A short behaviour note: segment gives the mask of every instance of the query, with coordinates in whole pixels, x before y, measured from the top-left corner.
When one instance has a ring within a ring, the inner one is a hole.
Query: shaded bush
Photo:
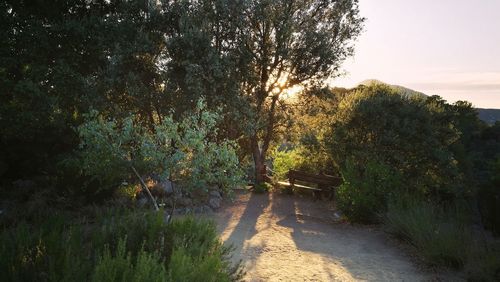
[[[351,194],[359,194],[358,205],[347,205],[352,210],[343,212],[354,214],[356,208],[369,208],[358,212],[358,220],[362,220],[359,216],[363,213],[367,218],[363,219],[368,221],[375,214],[369,214],[368,210],[375,212],[384,210],[386,203],[380,193],[394,194],[404,190],[416,195],[447,201],[463,196],[464,187],[461,183],[462,177],[449,145],[458,140],[459,133],[452,125],[453,116],[446,111],[446,104],[437,97],[424,98],[403,96],[388,86],[376,85],[368,87],[361,87],[341,101],[337,112],[331,120],[330,129],[324,137],[325,146],[337,164],[341,173],[349,184],[344,185],[340,192],[347,195],[347,189],[359,189]],[[398,187],[397,182],[387,176],[394,175],[404,181],[404,187]],[[360,200],[368,200],[365,204],[361,204]],[[367,193],[366,199],[362,197]]]
[[[391,170],[385,165],[371,161],[361,168],[356,166],[351,162],[347,162],[343,174],[343,184],[337,190],[337,202],[338,206],[351,221],[368,223],[378,221],[378,216],[386,210],[386,202],[391,193],[398,191],[401,183],[399,177],[391,172]]]
[[[37,226],[23,224],[3,230],[0,236],[0,271],[6,281],[14,281],[104,281],[181,281],[177,270],[179,257],[191,263],[183,265],[182,272],[197,275],[188,277],[206,278],[214,277],[215,281],[226,281],[238,278],[239,266],[232,266],[229,261],[230,248],[224,247],[217,237],[214,225],[210,221],[187,218],[173,221],[171,225],[166,224],[161,213],[141,213],[122,210],[110,210],[97,217],[81,217],[75,221],[70,221],[66,216],[53,216]]]
[[[390,202],[385,218],[385,221],[388,231],[407,241],[418,249],[424,258],[429,264],[449,266],[457,268],[463,267],[466,263],[469,244],[472,241],[470,232],[463,222],[455,215],[452,212],[441,209],[430,203],[405,197],[394,201]]]

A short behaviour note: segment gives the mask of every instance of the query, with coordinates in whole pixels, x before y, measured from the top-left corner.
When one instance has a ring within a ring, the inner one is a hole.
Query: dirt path
[[[326,202],[314,201],[309,197],[290,196],[286,195],[240,193],[235,202],[224,207],[215,217],[221,237],[227,243],[232,243],[236,248],[234,261],[242,260],[247,272],[245,281],[414,281],[447,280],[418,269],[404,253],[382,232],[377,229],[363,226],[359,227],[335,222],[332,217],[333,211],[325,206]]]

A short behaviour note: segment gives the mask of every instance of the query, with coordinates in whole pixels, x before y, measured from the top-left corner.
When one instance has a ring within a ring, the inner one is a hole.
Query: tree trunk
[[[256,136],[253,136],[251,141],[252,145],[252,153],[254,162],[255,170],[255,185],[261,184],[261,183],[265,182],[265,173],[266,175],[265,166],[265,152],[262,152],[258,144],[258,140]]]

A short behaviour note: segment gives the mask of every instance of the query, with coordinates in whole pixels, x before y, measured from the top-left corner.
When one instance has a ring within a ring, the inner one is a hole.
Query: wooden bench
[[[323,193],[327,193],[329,199],[334,199],[335,193],[335,188],[339,186],[342,182],[342,178],[323,174],[313,174],[299,171],[295,170],[290,170],[288,173],[289,182],[278,182],[278,184],[289,186],[292,188],[296,188],[308,190],[312,191],[315,197],[319,197]],[[296,181],[300,181],[302,182],[316,184],[315,187],[298,184],[297,185]]]

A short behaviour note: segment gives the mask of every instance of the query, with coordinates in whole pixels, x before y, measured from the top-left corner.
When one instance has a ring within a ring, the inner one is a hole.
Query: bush
[[[368,162],[375,162],[388,168],[399,175],[404,179],[406,186],[417,194],[424,195],[460,194],[460,181],[461,177],[449,145],[458,140],[459,132],[451,125],[452,117],[445,110],[446,105],[443,101],[433,97],[426,99],[405,97],[389,87],[381,85],[377,85],[369,87],[362,87],[344,99],[340,104],[337,112],[331,121],[330,130],[326,133],[324,138],[325,146],[337,164],[344,175],[348,159],[360,172]]]
[[[230,195],[233,187],[243,184],[243,174],[236,153],[236,144],[226,139],[218,140],[215,125],[220,118],[218,114],[207,110],[204,101],[200,100],[195,110],[179,122],[174,120],[173,115],[165,117],[161,124],[154,126],[154,131],[140,123],[139,117],[133,115],[121,120],[109,120],[95,111],[88,115],[86,121],[78,129],[81,140],[81,169],[87,175],[99,180],[102,188],[114,190],[122,181],[135,177],[131,170],[132,165],[142,173],[159,175],[161,179],[173,179],[180,182],[179,187],[183,187],[189,191],[194,189],[205,190],[210,186],[218,186]]]
[[[389,86],[374,85],[367,87],[361,87],[342,100],[326,134],[323,141],[333,159],[337,163],[346,183],[339,190],[339,203],[345,214],[357,221],[372,221],[377,215],[376,213],[385,211],[388,196],[406,193],[443,202],[451,202],[464,196],[465,187],[462,182],[463,176],[459,169],[450,145],[459,140],[459,132],[453,125],[454,115],[444,100],[434,96],[427,98],[405,96]],[[404,179],[404,186],[400,185]]]
[[[471,254],[470,252],[469,258],[465,267],[465,271],[467,275],[469,281],[500,281],[500,242],[498,241],[485,243],[483,242],[480,244],[476,242],[476,243],[470,246]]]
[[[467,256],[472,238],[470,232],[461,221],[458,216],[449,211],[445,211],[428,202],[413,199],[407,197],[395,201],[391,201],[388,208],[385,219],[386,226],[389,232],[394,234],[408,242],[419,250],[423,257],[429,264],[459,268],[463,267],[467,260]]]
[[[482,186],[478,193],[478,204],[482,217],[485,227],[489,229],[497,235],[500,235],[500,156],[493,165],[490,180],[482,185]]]
[[[358,167],[347,161],[343,174],[343,184],[337,189],[337,205],[351,221],[368,223],[378,221],[378,216],[385,211],[386,203],[388,196],[398,190],[400,185],[399,177],[395,174],[391,172],[387,166],[374,162],[368,162],[364,168]]]
[[[217,237],[215,226],[209,221],[190,218],[175,220],[169,225],[165,223],[162,213],[141,213],[124,210],[110,210],[103,213],[99,210],[103,215],[96,217],[81,217],[76,220],[71,220],[64,216],[53,216],[38,226],[23,224],[3,230],[0,235],[0,271],[6,281],[144,281],[182,281],[180,274],[190,273],[192,280],[205,281],[208,277],[214,281],[227,281],[237,279],[239,274],[239,266],[232,266],[229,261],[230,248],[224,247]],[[179,260],[186,262],[180,270]]]
[[[278,181],[281,180],[285,180],[287,177],[288,171],[292,169],[296,169],[302,163],[302,158],[300,154],[298,149],[282,150],[277,148],[272,152],[273,166],[274,175],[273,173],[273,179]]]

